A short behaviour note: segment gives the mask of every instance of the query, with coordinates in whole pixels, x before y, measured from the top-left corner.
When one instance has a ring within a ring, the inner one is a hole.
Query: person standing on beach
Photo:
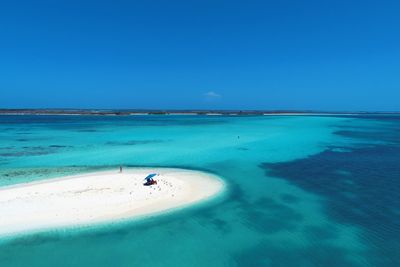
[[[122,166],[120,164],[120,173],[122,173]]]

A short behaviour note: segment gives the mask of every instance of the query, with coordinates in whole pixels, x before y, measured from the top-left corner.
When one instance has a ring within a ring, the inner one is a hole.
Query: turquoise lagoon
[[[0,187],[7,185],[77,173],[128,166],[148,166],[177,167],[207,171],[219,175],[227,184],[226,194],[204,204],[167,214],[141,220],[121,223],[111,223],[80,229],[60,229],[0,239],[0,266],[247,266],[400,266],[400,181],[400,116],[253,116],[246,117],[228,116],[161,116],[0,116]]]

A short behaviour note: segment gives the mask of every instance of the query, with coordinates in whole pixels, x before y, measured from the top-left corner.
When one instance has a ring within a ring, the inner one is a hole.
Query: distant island
[[[292,110],[152,110],[130,109],[0,109],[0,115],[100,115],[104,116],[109,115],[121,116],[138,115],[207,115],[244,116],[278,115],[371,115],[376,114],[399,115],[400,112],[373,112],[361,111],[351,112],[339,111],[335,112],[321,111],[314,111],[302,110],[298,111]]]

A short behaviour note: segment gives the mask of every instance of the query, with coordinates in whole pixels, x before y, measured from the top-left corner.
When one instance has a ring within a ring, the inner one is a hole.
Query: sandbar
[[[70,226],[88,225],[116,220],[127,219],[149,216],[187,206],[212,197],[223,191],[224,185],[223,181],[216,176],[208,173],[193,170],[166,168],[124,168],[121,174],[118,170],[103,171],[63,177],[32,182],[0,188],[0,235],[6,235]],[[144,178],[150,173],[158,173],[156,185],[144,186]]]

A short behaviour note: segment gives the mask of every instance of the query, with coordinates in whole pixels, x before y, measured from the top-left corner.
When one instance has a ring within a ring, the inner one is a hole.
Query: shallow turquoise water
[[[0,266],[260,266],[399,266],[399,230],[400,198],[394,189],[399,189],[398,175],[400,171],[395,163],[400,157],[399,138],[400,120],[396,117],[334,117],[300,116],[244,117],[204,116],[141,116],[119,117],[49,116],[0,116],[0,186],[68,174],[120,166],[170,166],[204,170],[220,175],[228,185],[228,192],[224,197],[197,207],[149,219],[121,224],[110,224],[84,229],[59,229],[48,232],[17,237],[0,242]],[[376,215],[383,207],[388,210],[382,218]],[[375,204],[374,199],[384,196],[385,200]],[[378,172],[364,166],[380,166]],[[382,181],[376,190],[374,179]]]

